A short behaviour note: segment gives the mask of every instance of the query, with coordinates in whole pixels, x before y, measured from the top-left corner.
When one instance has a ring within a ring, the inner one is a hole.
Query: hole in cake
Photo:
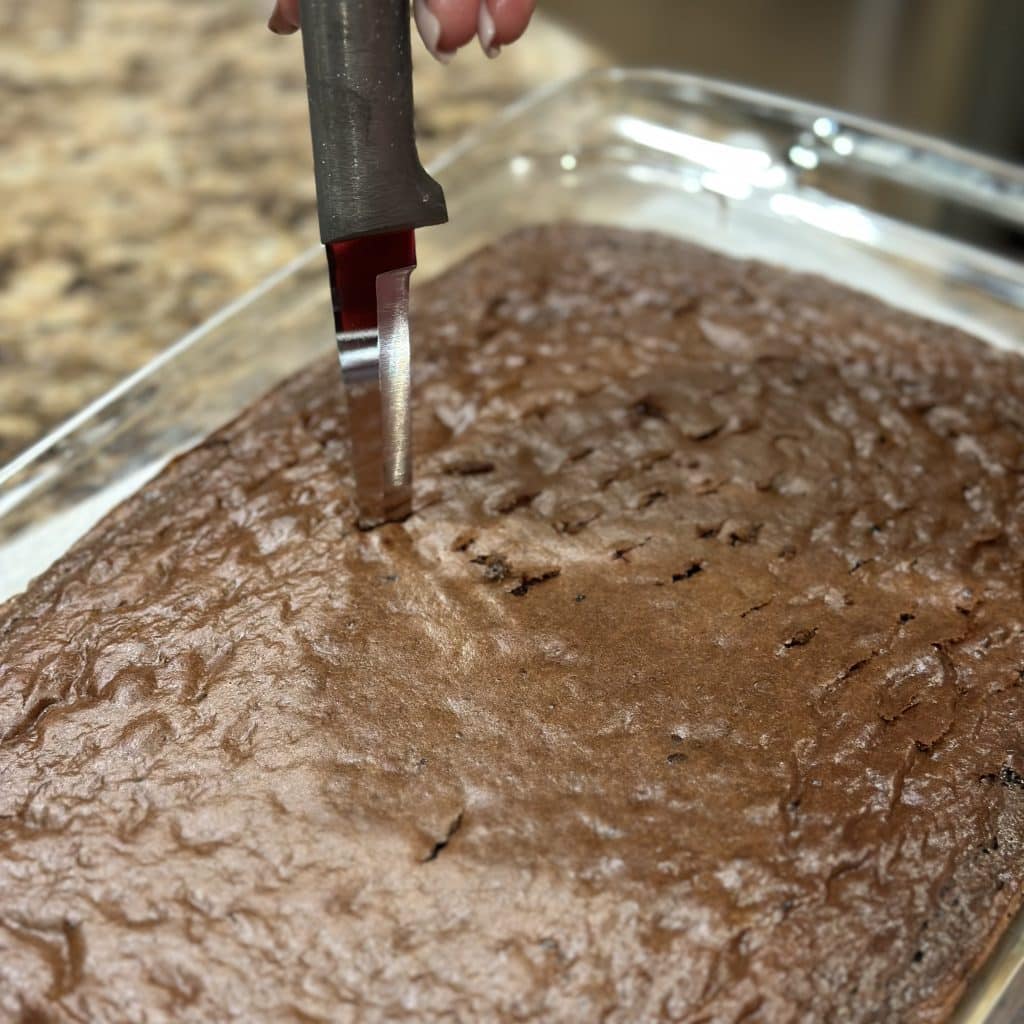
[[[503,515],[508,514],[522,508],[529,507],[537,496],[539,492],[534,492],[517,495],[507,500],[497,507],[497,512]]]
[[[471,476],[488,474],[494,471],[495,465],[493,462],[485,460],[469,460],[456,463],[443,469],[446,475],[457,476]]]
[[[651,537],[649,536],[642,540],[634,543],[626,542],[622,542],[614,548],[611,558],[614,560],[622,560],[629,561],[626,557],[629,553],[636,549],[640,548],[650,541]]]
[[[924,956],[923,950],[918,949],[913,955],[912,960],[915,963],[919,963],[923,960]]]
[[[552,954],[560,961],[566,961],[566,956],[556,939],[548,937],[539,940],[538,945],[547,952]]]
[[[672,582],[678,582],[690,579],[704,570],[703,564],[699,562],[693,562],[687,569],[680,573],[676,573],[672,575]]]
[[[655,490],[650,492],[641,499],[638,508],[643,509],[647,508],[654,504],[658,501],[667,498],[667,493],[661,490]]]
[[[719,532],[720,537],[725,540],[733,547],[743,544],[756,544],[760,533],[763,527],[764,523],[743,523],[729,520],[724,523]]]
[[[578,534],[601,515],[600,509],[595,509],[581,514],[582,510],[577,511],[575,515],[570,514],[572,518],[561,518],[554,525],[555,531],[570,535]]]
[[[512,570],[509,564],[501,555],[480,555],[470,560],[474,564],[483,565],[483,578],[490,582],[499,582],[507,577]]]
[[[671,765],[677,765],[685,763],[688,759],[688,755],[682,752],[675,752],[667,755],[667,762]]]
[[[654,398],[648,395],[635,402],[630,408],[630,412],[642,419],[652,419],[661,420],[665,419],[665,413],[663,409]]]
[[[725,426],[724,420],[723,422],[701,431],[689,434],[690,439],[697,442],[701,442],[712,439],[722,431]]]
[[[462,825],[463,821],[464,812],[460,811],[458,815],[450,823],[443,839],[437,841],[423,860],[424,863],[430,862],[436,860],[439,855],[449,844]]]
[[[784,649],[791,649],[806,645],[814,638],[817,632],[817,627],[805,629],[800,630],[782,644]]]
[[[677,303],[670,312],[673,319],[678,319],[694,312],[698,309],[699,301],[696,296],[690,296]]]
[[[899,621],[901,624],[905,624],[913,620],[914,620],[915,616],[911,613],[905,612],[900,614]]]
[[[538,576],[529,577],[525,576],[521,577],[521,582],[509,592],[511,595],[519,597],[524,596],[533,588],[560,575],[560,570],[556,569],[544,573]]]

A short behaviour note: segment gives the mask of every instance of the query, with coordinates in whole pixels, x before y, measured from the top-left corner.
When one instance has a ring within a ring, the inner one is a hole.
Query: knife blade
[[[365,528],[406,518],[411,513],[411,358],[408,319],[409,279],[415,264],[414,232],[410,230],[328,244],[327,252],[334,311],[338,354],[348,402],[349,429],[360,525]]]
[[[360,525],[365,528],[406,517],[411,509],[411,347],[408,318],[409,278],[415,263],[414,229],[447,221],[444,192],[419,163],[414,134],[409,0],[301,0],[301,16],[321,238],[326,246],[339,358],[347,397],[349,433]]]

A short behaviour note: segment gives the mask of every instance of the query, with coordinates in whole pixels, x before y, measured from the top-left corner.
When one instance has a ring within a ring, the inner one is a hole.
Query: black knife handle
[[[428,175],[419,161],[414,136],[409,0],[301,0],[301,17],[321,238],[326,243],[360,236],[444,223],[448,218],[442,187]]]

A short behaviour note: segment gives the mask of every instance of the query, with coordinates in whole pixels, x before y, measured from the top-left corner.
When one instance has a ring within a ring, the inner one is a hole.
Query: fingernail
[[[438,46],[442,31],[440,21],[427,5],[426,0],[415,0],[413,12],[415,21],[419,32],[429,52],[439,61],[444,64],[449,64],[454,56],[454,52],[442,50]]]
[[[499,55],[502,47],[492,44],[497,30],[493,16],[486,0],[481,0],[478,18],[478,37],[482,50],[488,58],[493,59]]]

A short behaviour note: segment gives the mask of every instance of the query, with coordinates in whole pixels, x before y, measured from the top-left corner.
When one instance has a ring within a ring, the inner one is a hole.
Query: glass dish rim
[[[939,172],[940,185],[926,179],[914,180],[919,167],[907,167],[911,185],[962,199],[981,208],[998,208],[1004,198],[1001,189],[1011,196],[1010,221],[1024,226],[1024,167],[921,133],[769,91],[694,74],[661,69],[632,69],[613,67],[593,70],[531,91],[461,137],[428,164],[432,173],[441,176],[448,168],[500,139],[506,127],[517,125],[548,106],[592,89],[622,89],[626,94],[664,101],[687,101],[711,106],[718,102],[724,109],[774,120],[780,126],[803,126],[824,117],[868,142],[875,141],[905,148],[908,157],[921,157]],[[315,243],[216,312],[51,430],[0,468],[0,517],[7,510],[3,486],[44,460],[69,436],[194,347],[237,315],[243,313],[274,288],[322,257],[322,247]],[[1024,909],[1012,919],[998,945],[1014,944],[1008,957],[993,949],[978,963],[965,993],[958,999],[952,1020],[962,1024],[981,1024],[1015,980],[1024,980]],[[16,483],[9,500],[17,501],[19,487]],[[959,188],[958,174],[965,178],[965,187]]]

